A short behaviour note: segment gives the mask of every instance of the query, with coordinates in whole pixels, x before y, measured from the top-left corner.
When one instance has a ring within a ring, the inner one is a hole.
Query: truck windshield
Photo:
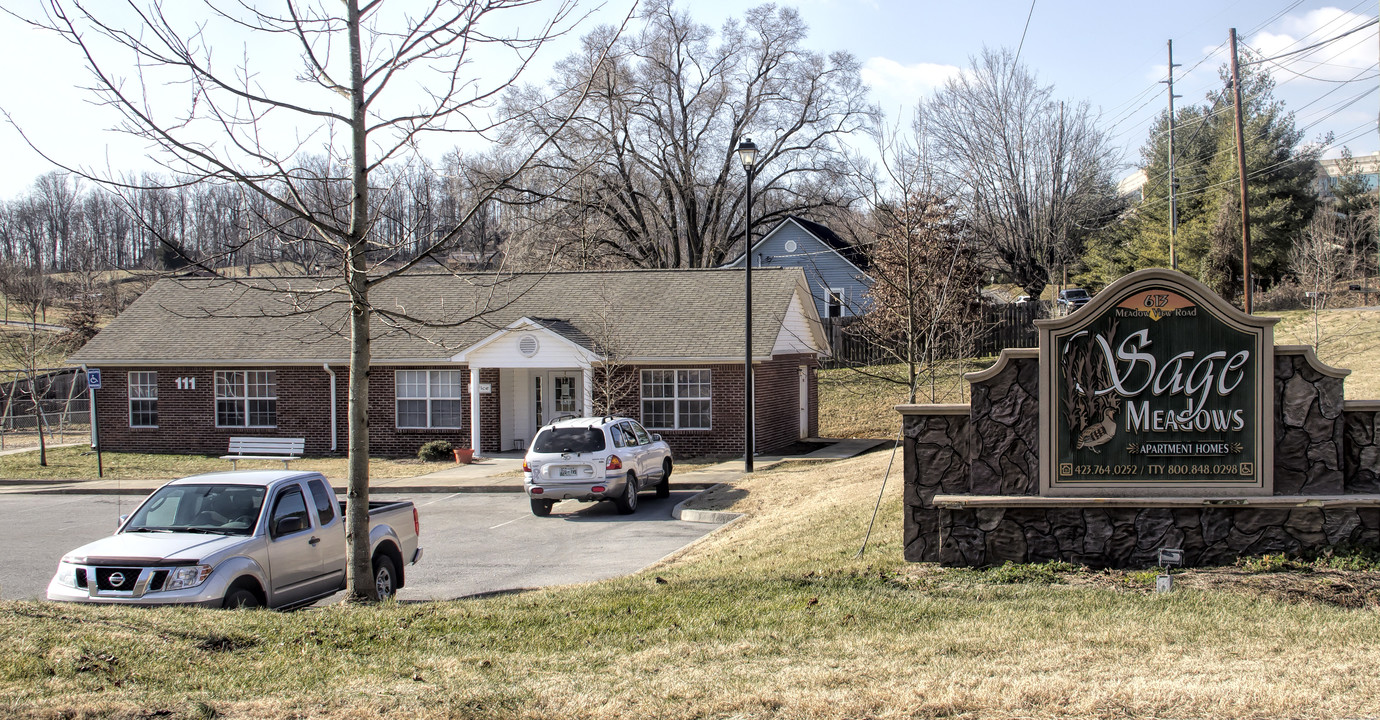
[[[534,441],[532,451],[538,453],[585,453],[602,451],[606,447],[604,434],[600,428],[562,427],[543,430]]]
[[[1087,299],[1090,297],[1086,291],[1082,289],[1072,289],[1064,291],[1066,299]]]
[[[239,485],[173,485],[160,489],[134,513],[125,526],[122,532],[185,532],[236,535],[249,535],[253,532],[264,500],[265,488]]]

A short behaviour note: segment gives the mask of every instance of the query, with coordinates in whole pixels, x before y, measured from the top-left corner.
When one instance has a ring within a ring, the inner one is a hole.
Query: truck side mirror
[[[662,441],[662,436],[658,433],[653,433],[652,436],[653,441],[658,442]]]

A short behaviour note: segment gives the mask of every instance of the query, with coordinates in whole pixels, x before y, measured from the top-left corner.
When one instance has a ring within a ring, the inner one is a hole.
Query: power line
[[[1031,4],[1027,16],[1018,48],[1013,65],[1014,66],[1019,60],[1028,29],[1035,5],[1036,0],[1031,0]]]
[[[1251,65],[1263,62],[1269,62],[1276,61],[1282,58],[1302,53],[1316,49],[1365,29],[1376,25],[1380,23],[1380,19],[1373,19],[1348,31],[1306,47],[1273,56],[1245,62],[1241,65]]]

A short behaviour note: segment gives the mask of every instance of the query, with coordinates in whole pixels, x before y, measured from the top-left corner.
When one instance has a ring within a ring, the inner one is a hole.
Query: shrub
[[[1296,283],[1289,281],[1282,281],[1269,289],[1256,295],[1254,299],[1253,306],[1256,311],[1276,311],[1291,310],[1310,307],[1309,302],[1304,295],[1304,289]]]
[[[450,442],[443,440],[436,440],[425,443],[421,446],[417,454],[421,460],[430,462],[448,460],[453,458],[453,448]]]

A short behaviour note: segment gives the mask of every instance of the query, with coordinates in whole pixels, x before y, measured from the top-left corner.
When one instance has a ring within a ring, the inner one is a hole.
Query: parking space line
[[[491,527],[487,529],[496,529],[518,521],[524,519],[525,517],[529,517],[529,515],[524,515]]]
[[[465,493],[455,493],[424,503],[419,504],[413,503],[419,507],[423,507],[454,498]]]

